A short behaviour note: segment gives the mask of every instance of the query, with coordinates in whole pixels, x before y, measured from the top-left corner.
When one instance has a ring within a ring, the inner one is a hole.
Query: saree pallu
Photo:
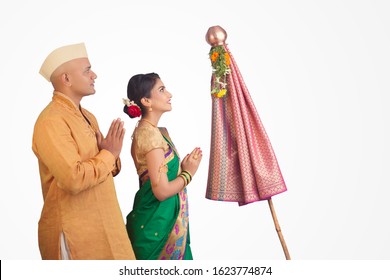
[[[185,188],[179,193],[163,201],[157,200],[152,192],[151,183],[146,170],[140,177],[140,188],[135,197],[134,202],[133,209],[127,216],[127,220],[126,227],[137,259],[142,260],[150,260],[165,259],[170,260],[192,259],[192,255],[190,247],[190,239],[188,227],[188,214],[187,193]],[[180,161],[178,155],[174,152],[174,147],[163,133],[164,138],[169,144],[169,150],[165,155],[165,162],[168,168],[167,174],[169,182],[177,177],[180,168]]]

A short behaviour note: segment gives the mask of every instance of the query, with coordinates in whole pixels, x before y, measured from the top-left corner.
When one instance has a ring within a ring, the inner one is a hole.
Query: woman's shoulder
[[[159,129],[155,127],[149,126],[145,125],[147,126],[140,126],[135,129],[133,136],[133,141],[135,141],[136,148],[137,148],[144,152],[147,152],[153,149],[158,148],[162,148],[165,150],[167,145]]]
[[[149,138],[152,137],[162,137],[160,132],[158,128],[150,126],[151,125],[143,125],[135,128],[134,134],[134,138],[145,137]]]

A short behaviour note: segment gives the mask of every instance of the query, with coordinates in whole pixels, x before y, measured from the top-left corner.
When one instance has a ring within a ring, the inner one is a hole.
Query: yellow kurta
[[[113,178],[120,170],[120,161],[115,162],[115,157],[108,151],[98,149],[95,131],[99,130],[97,120],[91,113],[84,109],[79,109],[66,95],[55,91],[52,101],[42,112],[35,123],[32,148],[38,159],[44,203],[39,223],[38,232],[39,248],[43,259],[60,259],[60,233],[64,233],[71,259],[135,259],[130,241],[128,237],[116,194]]]

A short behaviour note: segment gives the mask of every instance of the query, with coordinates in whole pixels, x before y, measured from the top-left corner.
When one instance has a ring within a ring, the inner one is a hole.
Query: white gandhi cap
[[[61,47],[56,49],[49,54],[43,63],[41,67],[39,72],[46,80],[50,82],[50,78],[54,71],[60,66],[66,62],[79,58],[88,58],[87,53],[84,42],[78,44],[74,44]]]

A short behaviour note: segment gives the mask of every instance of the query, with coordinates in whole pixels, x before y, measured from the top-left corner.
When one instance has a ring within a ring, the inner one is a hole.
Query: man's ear
[[[67,73],[63,73],[62,75],[61,73],[61,81],[64,85],[69,86],[71,86],[71,84],[69,76]]]

